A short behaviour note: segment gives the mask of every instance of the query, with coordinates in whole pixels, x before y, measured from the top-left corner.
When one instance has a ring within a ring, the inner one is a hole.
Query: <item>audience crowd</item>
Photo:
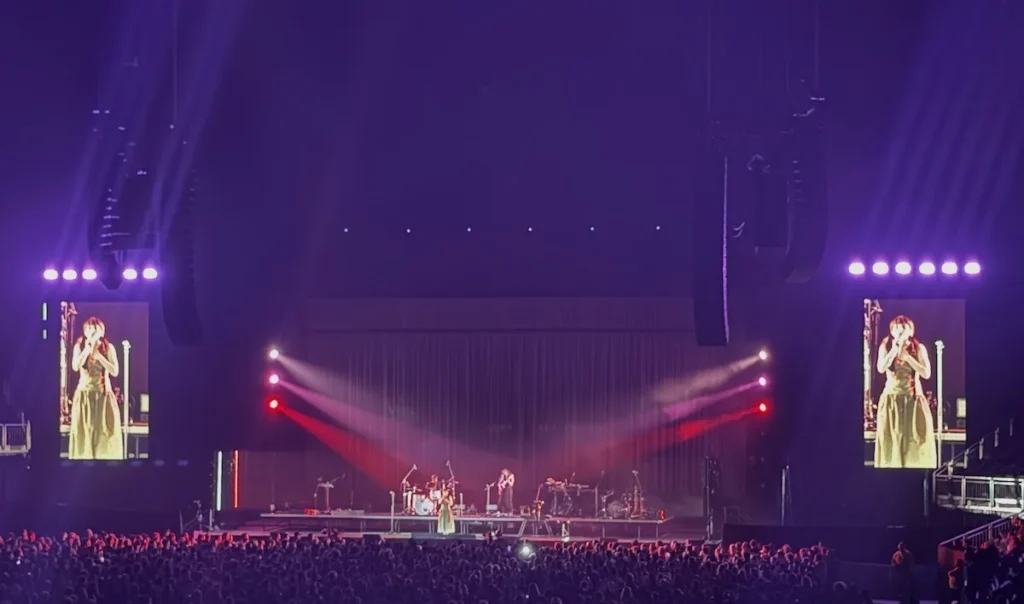
[[[871,601],[854,588],[826,580],[831,553],[821,546],[795,550],[787,546],[775,548],[750,541],[731,545],[566,543],[548,547],[497,541],[492,543],[343,540],[332,536],[275,535],[269,538],[159,534],[133,537],[107,534],[67,534],[57,540],[25,533],[0,539],[0,604],[43,603],[205,604],[236,603],[414,603],[418,604],[589,603],[621,602],[643,604],[741,602],[829,602],[857,604]]]
[[[963,543],[964,557],[948,574],[950,590],[954,599],[959,598],[968,602],[990,602],[996,604],[1012,602],[1024,602],[1024,522],[1019,518],[1014,518],[1007,529],[997,538],[976,548],[969,547]]]

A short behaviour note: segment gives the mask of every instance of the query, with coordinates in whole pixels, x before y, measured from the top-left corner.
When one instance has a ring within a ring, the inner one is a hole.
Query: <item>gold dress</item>
[[[455,534],[456,529],[453,512],[453,500],[450,492],[444,492],[440,500],[438,511],[437,531],[439,535],[450,535]]]
[[[874,462],[875,468],[935,468],[937,464],[937,454],[933,420],[930,406],[922,391],[919,377],[912,367],[903,360],[896,359],[886,374],[887,379],[878,404]]]
[[[124,460],[124,445],[121,430],[121,425],[116,398],[112,390],[107,372],[99,362],[90,356],[82,364],[79,374],[79,381],[72,400],[71,411],[71,424],[69,442],[69,460]]]

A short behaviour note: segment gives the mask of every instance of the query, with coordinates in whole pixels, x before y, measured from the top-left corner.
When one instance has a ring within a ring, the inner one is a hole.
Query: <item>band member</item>
[[[442,483],[436,474],[432,474],[425,486],[425,489],[429,498],[437,503],[440,500],[442,492]]]
[[[69,460],[124,460],[124,449],[117,401],[111,385],[111,378],[119,375],[119,365],[115,348],[105,337],[105,325],[97,317],[91,317],[83,323],[83,334],[73,346],[71,369],[80,375],[72,400],[69,446]]]
[[[899,315],[889,323],[890,336],[884,338],[879,348],[876,368],[878,372],[886,375],[886,384],[880,396],[877,413],[877,428],[874,463],[876,468],[935,468],[938,463],[932,413],[920,381],[931,378],[931,365],[927,349],[915,336],[915,325],[907,316]]]
[[[499,499],[498,507],[499,513],[508,514],[512,514],[514,510],[513,495],[515,480],[515,475],[507,468],[503,468],[497,483]]]
[[[453,511],[454,499],[454,492],[448,485],[444,485],[442,489],[438,505],[438,512],[437,531],[439,535],[453,535],[456,531]]]

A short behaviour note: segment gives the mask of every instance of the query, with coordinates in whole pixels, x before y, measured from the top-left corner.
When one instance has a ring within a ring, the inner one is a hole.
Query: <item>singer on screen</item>
[[[874,464],[876,468],[934,468],[937,464],[936,445],[932,413],[920,382],[931,378],[931,364],[927,349],[915,336],[914,321],[901,314],[889,323],[890,336],[884,338],[879,348],[877,360],[877,371],[886,375],[886,383],[880,397],[877,412],[877,429]]]
[[[71,370],[78,373],[78,382],[72,399],[69,447],[69,460],[124,460],[124,451],[117,400],[111,385],[111,378],[116,378],[120,370],[115,348],[105,337],[105,324],[96,317],[91,317],[83,323],[83,334],[76,342],[72,352]]]

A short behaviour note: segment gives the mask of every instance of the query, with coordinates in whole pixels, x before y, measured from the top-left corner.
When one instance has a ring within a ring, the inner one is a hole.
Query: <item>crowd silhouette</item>
[[[547,547],[504,542],[388,541],[346,540],[332,536],[273,535],[268,538],[161,534],[130,536],[88,533],[49,538],[26,532],[0,541],[0,604],[43,603],[55,602],[72,604],[257,603],[302,604],[320,602],[415,604],[593,603],[822,602],[858,604],[871,601],[855,588],[827,581],[831,552],[820,546],[797,550],[745,542],[728,546],[684,543],[618,544],[600,542],[562,543]]]

